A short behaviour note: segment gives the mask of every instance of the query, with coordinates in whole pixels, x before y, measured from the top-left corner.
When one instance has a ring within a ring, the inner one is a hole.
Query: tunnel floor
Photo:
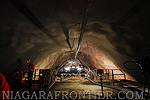
[[[71,78],[66,79],[59,81],[55,81],[54,85],[49,89],[49,88],[41,90],[40,91],[45,91],[45,97],[49,97],[48,100],[55,99],[59,99],[57,100],[63,99],[67,100],[76,99],[84,100],[91,99],[91,100],[96,99],[104,99],[108,100],[112,99],[121,100],[117,98],[125,98],[123,99],[125,100],[130,100],[132,97],[132,100],[141,100],[141,99],[141,97],[138,97],[142,91],[144,87],[145,86],[136,82],[125,80],[115,81],[107,82],[103,82],[103,88],[104,98],[102,95],[102,89],[101,85],[95,84],[84,78],[80,77],[73,77]],[[24,81],[22,85],[20,86],[11,87],[11,90],[23,92],[24,91],[29,91],[31,92],[36,91],[37,95],[39,95],[38,92],[39,90],[37,90],[38,86],[38,85],[35,81],[35,83],[32,87],[32,88],[25,87],[27,84],[28,83]],[[117,92],[118,94],[119,92],[119,97],[118,96]],[[126,94],[126,95],[124,94],[125,92]],[[10,100],[12,100],[11,98]]]
[[[56,82],[55,85],[49,90],[53,93],[51,94],[54,95],[55,91],[61,91],[61,95],[58,96],[61,96],[57,99],[61,99],[59,98],[63,97],[62,94],[64,91],[68,91],[66,92],[70,95],[67,95],[68,98],[73,99],[81,99],[79,98],[86,99],[103,99],[102,93],[102,89],[100,85],[96,85],[92,83],[86,79],[82,80],[76,80],[70,79],[72,80],[64,80],[61,82]],[[133,91],[131,92],[135,94],[128,93],[129,95],[129,97],[130,99],[133,94],[136,99],[135,92],[135,91],[140,92],[142,91],[143,87],[144,86],[135,82],[122,80],[123,81],[119,81],[105,82],[103,83],[104,87],[103,88],[104,98],[107,99],[117,99],[117,93],[120,91],[124,91],[126,93],[129,91]],[[84,94],[85,92],[85,98],[82,97],[81,93]],[[121,92],[120,93],[121,95]]]

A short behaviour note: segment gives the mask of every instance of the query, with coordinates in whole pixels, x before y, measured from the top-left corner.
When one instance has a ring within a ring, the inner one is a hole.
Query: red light
[[[42,74],[41,72],[39,76],[42,76]]]

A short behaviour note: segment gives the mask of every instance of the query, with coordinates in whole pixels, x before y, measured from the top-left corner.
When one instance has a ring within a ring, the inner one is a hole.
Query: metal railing
[[[40,70],[43,71],[41,70],[46,70],[44,69],[34,69],[33,76],[33,80],[39,80],[39,76]],[[28,74],[27,70],[24,74],[24,76],[22,80],[28,80]]]
[[[42,70],[40,69],[34,69],[33,76],[33,80],[38,80],[39,78],[39,70]],[[28,72],[26,72],[25,71],[24,76],[22,80],[28,80]]]
[[[124,72],[120,69],[103,69],[104,73],[103,74],[103,80],[116,80],[125,79],[126,81],[126,76]],[[94,80],[98,80],[97,68],[96,70],[95,68],[94,73]]]
[[[125,79],[126,81],[126,76],[124,72],[120,69],[103,69],[104,73],[103,74],[103,80],[114,80]],[[43,69],[34,69],[33,78],[33,80],[39,80],[39,71]],[[97,74],[97,69],[93,70],[90,70],[93,72],[91,72],[94,76],[94,80],[99,80],[99,76]],[[26,72],[23,78],[23,80],[28,80],[28,75]]]

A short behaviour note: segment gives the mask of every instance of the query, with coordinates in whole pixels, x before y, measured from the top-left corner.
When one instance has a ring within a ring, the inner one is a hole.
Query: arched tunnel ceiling
[[[24,6],[19,3],[18,4],[21,10],[15,7],[11,0],[0,0],[0,20],[0,35],[1,33],[0,41],[0,45],[1,65],[0,69],[2,73],[7,76],[14,70],[17,68],[17,63],[16,59],[20,57],[23,59],[24,67],[25,69],[27,66],[26,61],[29,57],[35,64],[36,68],[50,68],[55,67],[59,65],[65,61],[73,58],[76,50],[79,38],[79,33],[84,13],[86,0],[22,0],[30,12],[34,15],[33,20],[31,15],[24,9],[21,8]],[[150,3],[145,0],[93,0],[91,11],[84,34],[82,42],[80,48],[79,53],[77,57],[83,60],[86,64],[92,68],[120,68],[132,76],[128,79],[134,79],[140,81],[142,75],[127,70],[123,67],[123,63],[127,60],[131,60],[133,57],[139,59],[144,55],[150,50],[149,42],[150,22],[150,12],[149,14],[150,7]],[[69,37],[70,45],[73,47],[71,52],[66,40],[67,37]],[[124,21],[124,23],[119,23],[120,19]],[[145,2],[144,3],[140,5],[141,1]],[[139,9],[135,10],[136,7],[139,7]],[[67,31],[68,35],[65,34]]]

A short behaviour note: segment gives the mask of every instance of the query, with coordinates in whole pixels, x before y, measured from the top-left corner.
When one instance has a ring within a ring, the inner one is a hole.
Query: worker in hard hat
[[[32,86],[32,81],[34,69],[34,65],[29,58],[27,62],[29,64],[28,67],[28,87],[31,88]]]

